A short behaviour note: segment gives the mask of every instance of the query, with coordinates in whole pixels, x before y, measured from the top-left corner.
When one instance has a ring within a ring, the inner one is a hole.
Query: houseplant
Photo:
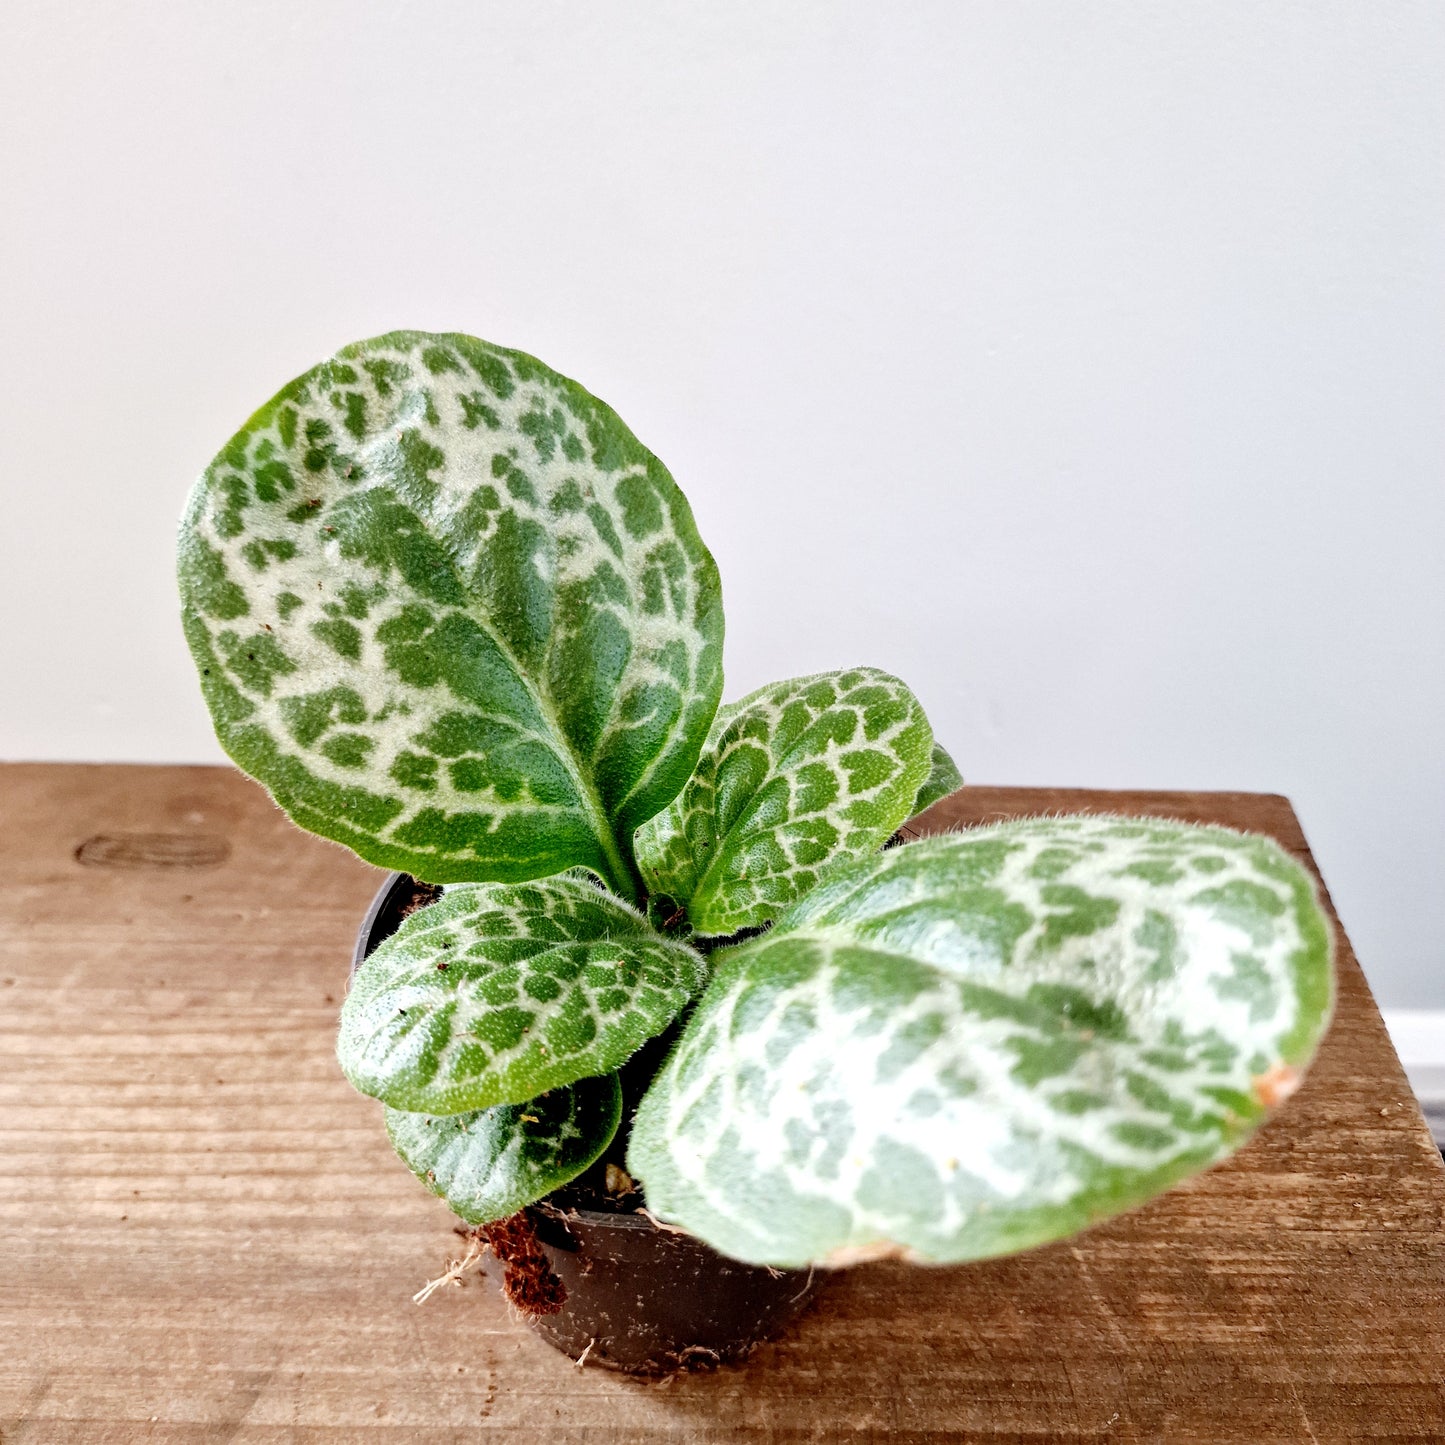
[[[950,1263],[1033,1246],[1139,1203],[1235,1149],[1293,1086],[1327,1023],[1332,988],[1331,937],[1307,874],[1269,839],[1154,819],[1038,818],[884,848],[907,818],[961,782],[912,692],[891,675],[863,666],[781,682],[723,707],[719,576],[676,483],[607,406],[532,358],[461,335],[399,332],[348,347],[278,392],[223,449],[195,486],[181,528],[179,567],[185,630],[222,744],[296,822],[380,865],[445,889],[379,944],[357,971],[343,1008],[337,1055],[350,1082],[382,1102],[397,1153],[466,1222],[493,1229],[610,1161],[623,1196],[644,1199],[648,1217],[737,1261],[774,1270],[845,1264],[883,1254]]]

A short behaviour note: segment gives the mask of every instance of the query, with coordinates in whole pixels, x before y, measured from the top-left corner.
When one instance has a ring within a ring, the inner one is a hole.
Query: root
[[[469,1243],[462,1259],[451,1261],[444,1275],[426,1283],[413,1297],[414,1304],[423,1304],[439,1289],[448,1284],[461,1285],[463,1274],[480,1263],[488,1247],[504,1267],[502,1286],[504,1295],[519,1312],[526,1315],[546,1315],[560,1312],[568,1294],[563,1281],[554,1274],[538,1240],[532,1220],[524,1210],[508,1218],[479,1226],[474,1230],[458,1231]]]
[[[454,1283],[460,1285],[462,1276],[467,1270],[480,1264],[486,1245],[481,1230],[467,1233],[468,1247],[466,1254],[459,1260],[451,1261],[448,1269],[442,1276],[428,1282],[413,1297],[413,1302],[418,1305],[425,1303],[435,1291],[447,1284]]]

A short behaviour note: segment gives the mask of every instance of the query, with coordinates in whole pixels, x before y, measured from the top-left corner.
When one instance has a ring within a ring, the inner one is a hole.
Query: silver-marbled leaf
[[[394,1149],[415,1175],[462,1219],[476,1225],[507,1217],[573,1179],[600,1157],[614,1136],[621,1118],[621,1090],[615,1073],[577,1081],[525,1102],[456,1114],[433,1115],[385,1109],[385,1122]]]
[[[723,618],[717,573],[682,494],[660,463],[604,403],[531,357],[462,335],[399,332],[351,345],[281,390],[228,443],[194,487],[181,527],[179,569],[185,628],[222,746],[304,827],[348,845],[369,861],[432,881],[518,881],[585,865],[629,898],[639,892],[630,848],[634,829],[676,795],[690,774],[720,698]]]
[[[575,874],[520,884],[457,885],[410,917],[359,966],[343,1006],[337,1052],[343,1071],[357,1089],[403,1111],[446,1115],[525,1101],[549,1090],[616,1069],[646,1040],[663,1030],[705,983],[706,963],[694,949],[659,936],[637,911]]]
[[[933,804],[964,786],[964,780],[954,761],[945,749],[935,741],[932,748],[930,772],[919,789],[911,810],[913,815],[921,813]]]
[[[840,860],[872,854],[915,810],[915,801],[931,770],[932,733],[921,705],[902,681],[877,669],[862,667],[773,683],[720,710],[694,773],[678,797],[637,832],[637,860],[649,889],[685,908],[689,923],[699,935],[721,936],[766,923],[817,884],[823,871]]]
[[[1327,1023],[1332,995],[1331,936],[1307,872],[1267,838],[1146,818],[1077,817],[1029,820],[925,839],[839,870],[759,938],[714,956],[716,975],[667,1064],[638,1108],[627,1159],[654,1212],[737,1258],[780,1266],[845,1263],[882,1254],[948,1262],[1004,1253],[1055,1239],[1140,1202],[1234,1150],[1296,1083]]]

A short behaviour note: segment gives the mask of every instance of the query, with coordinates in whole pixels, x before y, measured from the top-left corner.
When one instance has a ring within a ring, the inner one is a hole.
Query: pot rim
[[[644,1230],[663,1235],[678,1235],[699,1244],[704,1243],[685,1229],[656,1220],[651,1214],[640,1211],[620,1212],[592,1210],[579,1207],[564,1207],[552,1203],[548,1195],[524,1208],[538,1211],[565,1225],[570,1220],[575,1219],[593,1228],[613,1227],[628,1230]]]
[[[354,977],[355,972],[372,950],[371,937],[379,917],[390,902],[392,893],[402,879],[409,876],[399,871],[390,871],[374,895],[360,924],[350,966],[350,977]]]

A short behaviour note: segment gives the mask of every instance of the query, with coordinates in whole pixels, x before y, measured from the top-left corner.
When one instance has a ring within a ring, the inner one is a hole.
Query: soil
[[[411,896],[402,903],[398,911],[398,919],[404,919],[413,913],[435,901],[442,896],[442,888],[438,885],[434,885],[413,880]]]
[[[640,1190],[632,1186],[624,1165],[632,1121],[638,1105],[681,1033],[685,1016],[645,1043],[624,1064],[619,1073],[622,1096],[622,1121],[615,1136],[601,1157],[580,1175],[548,1196],[548,1201],[562,1211],[583,1210],[617,1214],[642,1212],[645,1201]]]

